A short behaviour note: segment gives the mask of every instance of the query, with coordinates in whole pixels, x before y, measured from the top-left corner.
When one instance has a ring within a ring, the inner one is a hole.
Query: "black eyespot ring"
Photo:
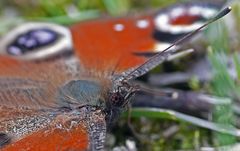
[[[49,29],[44,29],[35,29],[27,31],[27,32],[16,37],[14,41],[7,46],[7,50],[6,50],[9,54],[17,56],[26,54],[27,53],[36,50],[36,49],[45,47],[49,45],[50,44],[54,43],[59,39],[59,35],[56,32]]]
[[[19,59],[27,60],[44,59],[57,55],[60,53],[72,50],[72,43],[71,34],[68,28],[58,25],[50,23],[41,23],[34,22],[30,23],[26,23],[19,26],[14,29],[5,35],[0,41],[0,55],[6,55]]]
[[[162,10],[157,13],[154,19],[155,29],[153,33],[153,38],[160,42],[171,43],[175,41],[181,37],[196,29],[201,26],[204,22],[212,17],[218,12],[221,7],[219,4],[213,3],[200,2],[198,3],[193,3],[189,3],[179,4]]]

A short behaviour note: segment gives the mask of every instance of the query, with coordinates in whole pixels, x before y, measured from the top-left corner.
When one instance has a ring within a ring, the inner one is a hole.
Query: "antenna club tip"
[[[224,9],[226,12],[229,12],[233,9],[231,8],[233,7],[229,6]]]
[[[232,11],[232,7],[230,6],[228,6],[227,9],[227,14]]]
[[[231,13],[232,8],[233,7],[229,6],[227,7],[220,12],[216,17],[215,20],[217,20],[223,17],[229,13],[230,11]]]

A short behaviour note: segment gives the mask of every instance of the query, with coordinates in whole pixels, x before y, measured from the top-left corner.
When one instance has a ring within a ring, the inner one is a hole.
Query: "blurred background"
[[[199,51],[188,56],[165,63],[137,81],[143,83],[148,87],[154,88],[173,93],[176,92],[180,95],[179,99],[174,101],[170,98],[164,97],[157,99],[157,103],[150,104],[145,103],[156,97],[147,94],[138,94],[133,101],[131,120],[131,125],[135,131],[134,133],[128,126],[128,121],[127,112],[123,115],[119,121],[111,127],[107,142],[107,146],[112,149],[153,150],[160,150],[164,151],[169,150],[202,150],[206,151],[221,150],[240,150],[240,79],[240,5],[240,0],[226,1],[219,1],[215,0],[215,2],[234,7],[232,13],[224,19],[209,26],[200,37],[201,40],[194,40],[188,43],[186,47],[192,47]],[[13,27],[21,23],[28,21],[43,21],[52,22],[68,26],[82,21],[110,16],[114,17],[134,15],[141,13],[158,11],[165,7],[178,3],[188,2],[191,0],[88,0],[2,0],[0,3],[0,35],[2,36]]]

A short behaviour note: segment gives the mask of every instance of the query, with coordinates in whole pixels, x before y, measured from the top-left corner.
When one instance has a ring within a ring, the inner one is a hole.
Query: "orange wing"
[[[113,65],[117,65],[118,70],[123,70],[131,68],[138,65],[142,63],[146,60],[146,58],[134,56],[132,53],[137,52],[153,50],[155,42],[151,35],[154,28],[153,23],[153,16],[145,16],[143,17],[131,18],[109,19],[97,20],[80,23],[75,25],[70,28],[72,33],[74,46],[77,54],[81,60],[81,61],[88,69],[93,67],[102,70],[111,69]],[[141,23],[146,24],[145,26],[141,27]]]
[[[118,71],[122,71],[139,65],[146,61],[147,57],[143,55],[137,55],[134,53],[143,54],[152,54],[162,50],[181,37],[194,30],[205,22],[205,21],[214,16],[215,13],[218,12],[219,6],[213,3],[206,3],[191,3],[175,5],[160,11],[154,14],[151,14],[147,16],[136,16],[113,19],[105,19],[82,22],[71,27],[70,28],[72,35],[75,52],[80,59],[82,64],[88,69],[95,68],[101,71],[113,68]],[[118,67],[112,67],[116,65]]]
[[[24,149],[27,151],[31,151],[36,150],[40,151],[53,150],[65,151],[66,150],[75,150],[79,151],[83,150],[87,150],[88,148],[89,143],[87,131],[81,127],[81,125],[80,124],[78,128],[72,129],[68,130],[70,131],[65,130],[55,129],[48,129],[47,131],[43,130],[38,131],[20,140],[15,143],[11,144],[1,150],[6,151],[15,151],[20,149]]]
[[[103,142],[105,141],[100,138],[104,138],[106,133],[106,128],[104,114],[100,113],[99,111],[86,113],[86,109],[82,108],[81,114],[69,113],[44,112],[36,111],[28,111],[20,110],[17,113],[16,109],[10,109],[15,111],[9,111],[2,109],[0,111],[5,113],[0,115],[2,116],[0,120],[1,121],[0,128],[0,132],[7,132],[5,138],[7,139],[0,138],[1,142],[0,143],[2,145],[7,145],[2,149],[5,151],[17,150],[22,149],[29,150],[86,150],[92,148],[103,148]],[[1,143],[8,139],[11,139],[5,144]]]
[[[12,151],[16,150],[23,149],[27,151],[37,150],[41,151],[48,150],[57,150],[61,151],[70,150],[76,150],[78,151],[83,150],[102,149],[104,144],[104,140],[106,132],[106,128],[104,114],[98,111],[95,112],[91,111],[88,113],[87,109],[83,108],[78,112],[81,114],[69,113],[62,113],[46,112],[42,113],[41,111],[27,111],[21,110],[17,113],[16,109],[13,111],[9,111],[2,109],[1,112],[4,111],[5,115],[1,117],[0,131],[4,130],[4,129],[8,131],[7,136],[10,140],[2,150],[5,151]],[[7,119],[3,120],[7,113],[8,116]]]

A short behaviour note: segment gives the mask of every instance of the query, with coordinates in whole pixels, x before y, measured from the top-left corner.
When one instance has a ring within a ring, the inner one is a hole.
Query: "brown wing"
[[[68,81],[79,77],[80,70],[76,69],[79,64],[72,64],[62,59],[43,62],[21,62],[10,58],[0,57],[0,116],[0,148],[3,147],[3,150],[17,150],[21,148],[28,150],[85,150],[92,147],[97,148],[103,148],[103,144],[106,132],[106,128],[104,114],[100,111],[82,108],[75,111],[71,111],[59,108],[59,105],[56,98],[56,94],[59,88]]]
[[[57,105],[56,98],[55,100],[56,93],[59,87],[70,80],[76,78],[79,71],[75,70],[73,66],[78,66],[78,63],[73,64],[69,64],[66,60],[61,59],[57,60],[40,62],[28,62],[20,61],[4,57],[0,57],[0,99],[1,105],[5,105],[9,107],[28,107],[32,109],[34,108],[53,107]]]
[[[58,60],[42,62],[28,62],[20,61],[6,57],[0,57],[0,130],[1,134],[4,134],[14,142],[24,137],[29,134],[47,127],[56,117],[57,113],[52,109],[58,107],[58,103],[55,98],[58,88],[63,84],[74,77],[74,75],[70,74],[70,70],[67,65],[62,59]],[[0,141],[4,142],[5,140],[0,138]]]

